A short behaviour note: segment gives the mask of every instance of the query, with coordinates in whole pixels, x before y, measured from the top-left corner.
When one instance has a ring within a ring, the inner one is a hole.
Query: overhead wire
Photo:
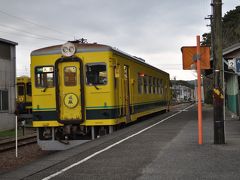
[[[6,24],[2,24],[0,23],[1,28],[0,32],[7,36],[10,35],[18,35],[20,34],[22,38],[22,36],[32,38],[34,39],[47,40],[63,41],[67,41],[66,39],[62,39],[48,36],[39,34],[32,31],[27,31],[23,29],[14,27]],[[68,33],[60,31],[44,25],[36,23],[27,19],[13,15],[7,12],[0,9],[0,13],[4,15],[12,18],[18,21],[20,20],[21,24],[23,24],[24,23],[29,25],[33,25],[42,29],[48,30],[48,32],[55,33],[70,37],[69,36],[73,37],[73,34]],[[17,74],[20,75],[29,75],[30,71],[30,69],[25,67],[24,69],[20,67],[17,67]],[[4,27],[6,30],[7,31],[2,30]]]
[[[25,19],[21,17],[16,16],[8,13],[0,9],[0,13],[1,13],[8,16],[13,18],[18,19],[27,23],[30,24],[46,29],[62,34],[65,34],[69,36],[69,35],[71,36],[73,35],[65,32],[64,32],[48,27],[44,25],[33,22],[29,20]]]
[[[13,30],[18,30],[13,32],[14,33],[20,34],[23,33],[25,34],[23,35],[34,38],[39,39],[50,40],[48,39],[60,41],[65,41],[67,40],[59,39],[51,37],[38,34],[35,34],[31,32],[16,28],[12,26],[6,25],[4,25],[0,23],[0,26],[6,28]],[[1,32],[7,33],[11,34],[8,32],[2,31]]]

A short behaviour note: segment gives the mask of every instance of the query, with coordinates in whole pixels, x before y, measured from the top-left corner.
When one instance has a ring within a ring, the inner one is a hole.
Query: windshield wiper
[[[96,84],[92,84],[96,89],[97,90],[101,89],[97,87]]]
[[[43,90],[41,91],[44,92],[47,90],[48,86],[45,86]]]

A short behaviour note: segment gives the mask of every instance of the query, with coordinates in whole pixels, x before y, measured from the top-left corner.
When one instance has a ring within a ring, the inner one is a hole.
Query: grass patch
[[[1,131],[0,133],[0,137],[11,137],[15,135],[15,130],[14,129],[12,130]]]
[[[0,137],[4,138],[9,137],[15,137],[15,129],[11,129],[13,130],[0,131]],[[21,133],[22,135],[22,133],[23,132],[18,130],[18,137]]]

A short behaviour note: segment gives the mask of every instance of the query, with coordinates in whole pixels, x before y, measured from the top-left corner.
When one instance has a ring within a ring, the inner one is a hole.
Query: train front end
[[[112,99],[107,78],[110,70],[107,66],[109,59],[109,50],[107,46],[101,45],[73,43],[69,42],[61,46],[54,46],[33,51],[31,55],[31,72],[33,111],[33,127],[36,127],[38,132],[38,145],[44,150],[64,150],[83,143],[93,139],[97,136],[95,127],[105,127],[107,122],[109,126],[114,120],[107,119],[108,113],[102,111],[98,113],[98,107],[103,107],[108,105],[112,105]]]

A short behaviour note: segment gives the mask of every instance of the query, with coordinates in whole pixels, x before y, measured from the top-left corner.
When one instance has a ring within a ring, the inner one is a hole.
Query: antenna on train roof
[[[82,38],[80,39],[76,39],[73,41],[67,41],[73,43],[85,44],[89,43],[87,41],[87,39]]]

